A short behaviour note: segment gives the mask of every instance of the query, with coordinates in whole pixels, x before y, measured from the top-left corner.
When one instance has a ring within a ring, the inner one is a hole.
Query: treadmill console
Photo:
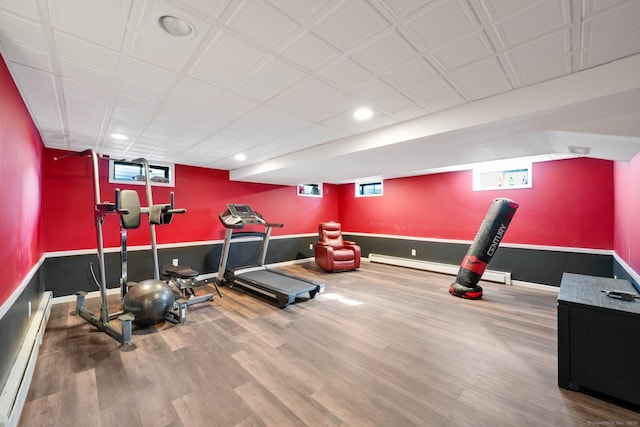
[[[245,204],[228,204],[226,210],[219,215],[219,219],[226,228],[242,228],[244,224],[265,224],[265,222],[261,215],[253,210],[252,206]]]
[[[227,204],[228,209],[233,216],[244,218],[251,218],[257,216],[255,212],[250,205],[242,204]]]

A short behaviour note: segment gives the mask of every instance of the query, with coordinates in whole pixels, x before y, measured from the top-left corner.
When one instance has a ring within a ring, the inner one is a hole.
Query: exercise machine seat
[[[361,249],[355,242],[342,239],[341,224],[336,222],[319,223],[319,240],[315,245],[315,260],[316,264],[326,271],[330,272],[339,271],[346,271],[358,269],[360,265],[361,255]]]

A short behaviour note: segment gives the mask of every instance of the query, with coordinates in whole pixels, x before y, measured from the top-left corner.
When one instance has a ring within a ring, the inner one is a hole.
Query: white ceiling
[[[393,177],[410,175],[462,164],[527,156],[564,157],[572,146],[587,147],[592,157],[627,161],[640,150],[640,0],[49,0],[0,0],[0,49],[47,147],[78,151],[91,148],[116,158],[137,158],[229,170],[231,179],[292,185],[307,182],[349,182],[365,177]],[[160,15],[180,15],[195,28],[191,36],[175,37],[162,32],[157,22]],[[353,109],[364,104],[375,110],[373,119],[359,123],[352,118]],[[128,142],[111,139],[113,131],[129,135]],[[240,151],[248,157],[243,163],[233,158]]]

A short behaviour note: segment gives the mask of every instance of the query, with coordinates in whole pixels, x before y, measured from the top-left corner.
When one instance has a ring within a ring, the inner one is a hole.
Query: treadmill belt
[[[296,294],[314,290],[319,287],[318,285],[305,281],[281,274],[265,270],[258,270],[244,273],[237,276],[237,280],[245,280],[269,289],[286,294]]]

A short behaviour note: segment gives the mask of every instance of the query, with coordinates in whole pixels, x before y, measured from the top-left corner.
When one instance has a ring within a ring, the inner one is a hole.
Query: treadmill
[[[324,284],[273,270],[269,269],[264,265],[272,227],[283,227],[283,224],[266,222],[262,216],[249,205],[245,204],[228,204],[226,210],[219,215],[219,219],[226,229],[224,242],[218,270],[217,280],[218,284],[227,284],[232,288],[236,286],[253,294],[273,300],[282,308],[286,308],[289,304],[294,303],[297,297],[307,293],[311,299],[318,293],[324,291]],[[232,238],[241,234],[233,231],[243,228],[245,224],[258,224],[265,227],[265,231],[262,235],[262,243],[257,265],[240,267],[230,270],[226,269],[231,242]]]

